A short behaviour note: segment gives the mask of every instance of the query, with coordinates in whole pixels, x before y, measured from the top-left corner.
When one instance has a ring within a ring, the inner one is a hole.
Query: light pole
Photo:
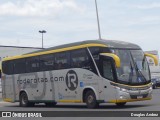
[[[97,4],[97,0],[95,0],[96,13],[97,17],[97,21],[98,29],[99,39],[101,39],[101,33],[100,26],[99,17]]]
[[[42,49],[43,47],[43,33],[47,33],[46,32],[45,30],[41,30],[38,32],[42,34]]]

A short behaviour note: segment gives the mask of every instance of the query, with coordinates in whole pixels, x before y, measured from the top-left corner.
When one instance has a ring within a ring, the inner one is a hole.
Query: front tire
[[[85,96],[85,101],[87,105],[88,108],[93,108],[91,109],[99,107],[99,103],[96,101],[96,97],[94,92],[90,90],[90,91],[87,92]]]

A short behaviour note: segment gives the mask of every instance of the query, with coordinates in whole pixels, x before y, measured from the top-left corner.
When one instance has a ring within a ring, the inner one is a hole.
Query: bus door
[[[103,78],[102,79],[102,85],[103,97],[106,103],[107,102],[111,100],[116,100],[116,91],[115,87],[111,85],[112,84],[110,83],[115,81],[115,76],[116,72],[115,74],[114,60],[108,57],[104,56],[100,56],[100,60],[101,74]]]

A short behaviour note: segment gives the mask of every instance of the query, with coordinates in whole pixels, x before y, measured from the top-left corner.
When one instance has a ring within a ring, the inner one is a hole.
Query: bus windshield
[[[121,62],[121,66],[120,68],[116,68],[118,82],[128,84],[133,84],[131,85],[135,84],[136,85],[141,84],[145,84],[150,82],[150,80],[149,67],[146,59],[142,50],[124,50],[114,49],[113,52],[120,57]]]

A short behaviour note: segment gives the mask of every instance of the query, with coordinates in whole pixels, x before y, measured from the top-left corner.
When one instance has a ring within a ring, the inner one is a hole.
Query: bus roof
[[[29,57],[39,55],[52,53],[65,51],[70,50],[82,48],[89,47],[97,47],[95,46],[104,47],[114,48],[127,49],[142,49],[137,45],[135,44],[122,41],[108,40],[104,40],[105,39],[101,40],[89,40],[78,42],[62,45],[48,48],[41,50],[40,50],[33,52],[21,55],[22,56],[15,56],[7,58],[6,58],[2,61],[15,59]]]
[[[103,39],[101,40],[89,40],[77,42],[68,44],[61,45],[53,47],[48,48],[41,50],[40,50],[34,52],[30,52],[33,53],[47,51],[58,49],[70,47],[75,46],[89,44],[102,44],[106,46],[107,47],[114,48],[118,48],[123,49],[121,48],[128,49],[141,49],[138,45],[131,43],[122,41],[114,40],[107,40]],[[28,54],[30,54],[29,52]]]

